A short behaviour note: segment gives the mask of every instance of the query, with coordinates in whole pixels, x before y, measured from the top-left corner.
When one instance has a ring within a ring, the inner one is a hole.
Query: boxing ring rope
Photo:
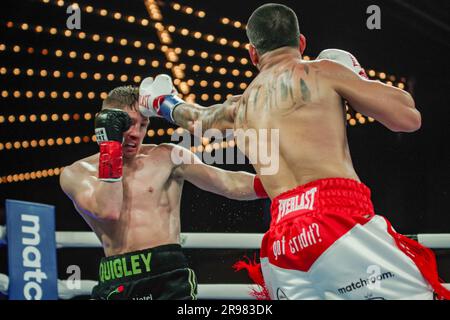
[[[263,234],[251,233],[181,233],[180,241],[183,248],[192,249],[259,249]],[[249,294],[252,289],[256,289],[257,285],[245,284],[198,284],[198,299],[253,299]],[[56,242],[57,248],[101,248],[102,246],[99,240],[93,232],[56,231]],[[97,284],[97,281],[89,280],[80,280],[78,284],[79,288],[74,288],[74,281],[58,280],[58,294],[60,299],[70,299],[77,296],[84,295],[90,295],[93,287]],[[409,236],[427,247],[437,249],[450,249],[450,234],[418,234]],[[8,275],[0,274],[0,292],[4,294],[8,294],[9,280]],[[0,245],[7,245],[7,231],[5,226],[0,226]],[[450,289],[450,283],[444,285]]]
[[[181,246],[188,249],[259,249],[263,234],[253,233],[181,233]],[[99,240],[93,232],[56,231],[56,242],[57,248],[101,248],[102,246]],[[432,249],[450,249],[450,234],[440,233],[434,234],[426,234],[406,235],[409,237],[416,240],[423,245]],[[6,244],[6,226],[0,226],[0,244]]]
[[[192,249],[258,249],[261,243],[263,234],[245,233],[234,234],[230,233],[181,233],[180,240],[182,247]],[[58,248],[102,247],[101,243],[93,232],[56,232],[56,244]],[[450,234],[449,236],[449,243],[450,241]]]
[[[239,300],[248,300],[255,299],[248,294],[253,289],[257,289],[257,285],[247,284],[198,284],[198,290],[197,299],[216,299]],[[59,298],[65,300],[80,296],[90,296],[94,286],[97,285],[97,281],[91,280],[80,280],[78,284],[80,288],[73,288],[77,282],[65,280],[58,280],[58,294]],[[0,274],[0,293],[7,295],[8,293],[9,281],[9,277],[4,274]]]

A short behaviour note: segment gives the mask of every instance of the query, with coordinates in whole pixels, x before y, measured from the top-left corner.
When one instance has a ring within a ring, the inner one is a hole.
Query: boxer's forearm
[[[228,171],[215,167],[206,165],[202,163],[195,164],[187,164],[181,167],[180,175],[185,179],[199,188],[203,190],[217,194],[235,200],[250,200],[259,199],[254,189],[254,175],[246,172],[238,172]]]
[[[413,98],[408,92],[395,88],[396,92],[396,98],[397,102],[400,107],[394,111],[390,118],[393,123],[391,130],[399,132],[413,132],[417,130],[421,127],[421,115],[419,111],[415,108],[415,103]]]
[[[254,189],[254,179],[255,175],[243,171],[235,172],[226,171],[225,175],[222,180],[223,195],[228,198],[238,200],[254,200],[259,199]]]
[[[176,123],[183,128],[193,133],[193,123],[199,119],[200,115],[203,111],[200,109],[205,109],[192,104],[184,103],[179,105],[174,109],[173,113],[173,117]]]
[[[173,116],[174,119],[177,124],[193,133],[194,133],[194,123],[201,124],[202,133],[209,129],[214,128],[223,131],[233,127],[233,121],[231,111],[223,104],[218,104],[207,107],[184,103],[178,106],[174,109]]]
[[[96,209],[94,210],[96,218],[101,219],[114,221],[119,219],[122,208],[123,200],[123,185],[122,181],[112,182],[107,182],[99,181],[98,185],[96,186],[94,194],[96,206]]]

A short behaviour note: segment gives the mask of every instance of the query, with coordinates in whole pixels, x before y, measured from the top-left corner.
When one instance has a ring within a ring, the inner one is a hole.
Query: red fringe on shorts
[[[233,265],[233,269],[237,272],[244,269],[246,270],[249,276],[254,283],[260,286],[261,290],[260,291],[253,289],[250,295],[254,297],[258,300],[270,300],[270,296],[265,284],[261,268],[261,264],[256,262],[256,258],[255,256],[252,262],[248,257],[244,257],[248,262],[242,260],[237,262]]]
[[[385,219],[387,223],[389,233],[394,239],[399,249],[412,259],[420,271],[422,275],[429,283],[433,289],[436,295],[436,298],[440,300],[450,300],[450,291],[441,284],[442,280],[439,278],[438,273],[436,259],[434,252],[430,249],[423,246],[418,242],[396,232],[392,227],[389,221]]]

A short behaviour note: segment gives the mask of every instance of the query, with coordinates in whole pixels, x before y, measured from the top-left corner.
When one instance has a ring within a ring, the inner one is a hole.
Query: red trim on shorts
[[[450,300],[450,291],[441,284],[442,280],[439,278],[438,273],[436,259],[434,252],[430,249],[411,239],[403,235],[398,233],[393,229],[391,224],[387,219],[383,217],[386,220],[388,233],[394,238],[398,248],[410,258],[411,258],[425,279],[430,284],[439,300]]]

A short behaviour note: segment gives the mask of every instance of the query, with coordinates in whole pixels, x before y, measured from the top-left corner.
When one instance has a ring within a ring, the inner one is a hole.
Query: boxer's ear
[[[303,55],[304,52],[306,48],[306,37],[302,34],[300,34],[300,38],[298,39],[300,39],[299,43],[300,41],[299,48],[302,55]]]
[[[254,45],[250,44],[249,45],[249,49],[248,49],[250,57],[251,60],[254,66],[257,66],[259,62],[259,58],[258,54]]]

